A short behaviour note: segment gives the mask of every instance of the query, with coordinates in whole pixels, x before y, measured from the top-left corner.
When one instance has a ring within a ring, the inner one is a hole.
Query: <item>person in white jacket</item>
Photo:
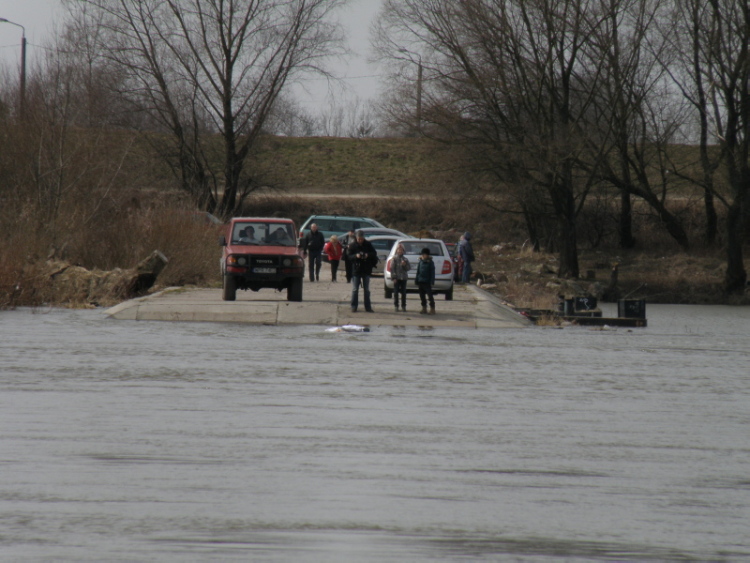
[[[390,269],[391,276],[394,282],[394,308],[397,313],[399,310],[399,296],[401,299],[401,308],[406,313],[406,288],[408,277],[408,272],[411,268],[411,264],[405,255],[405,251],[402,244],[398,244],[395,254],[391,260]]]

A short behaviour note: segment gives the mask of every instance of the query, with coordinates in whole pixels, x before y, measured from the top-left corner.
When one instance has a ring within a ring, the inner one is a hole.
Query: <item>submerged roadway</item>
[[[286,300],[286,290],[279,292],[272,289],[262,289],[258,292],[238,291],[236,302],[221,301],[221,289],[169,288],[148,296],[124,302],[107,310],[107,314],[114,319],[125,320],[227,322],[273,325],[298,324],[339,326],[350,325],[373,326],[456,327],[477,328],[518,328],[531,325],[529,321],[489,293],[473,285],[455,285],[453,301],[446,301],[443,295],[436,296],[436,315],[420,315],[421,306],[418,294],[407,294],[407,312],[395,312],[392,299],[385,299],[382,277],[372,276],[371,281],[371,294],[373,313],[365,312],[362,305],[363,295],[360,288],[360,310],[352,314],[349,304],[352,286],[346,283],[343,272],[339,272],[339,282],[332,282],[327,264],[323,264],[320,282],[304,281],[303,302],[290,302]]]

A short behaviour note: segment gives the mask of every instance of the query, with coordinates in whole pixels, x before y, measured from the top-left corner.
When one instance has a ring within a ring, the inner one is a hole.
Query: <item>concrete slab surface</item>
[[[442,295],[436,296],[436,315],[419,315],[421,307],[418,294],[407,294],[407,312],[395,312],[392,299],[385,299],[382,277],[372,277],[371,282],[371,297],[374,313],[364,312],[362,289],[359,297],[360,307],[357,313],[350,312],[351,285],[346,283],[343,272],[339,272],[339,282],[332,282],[328,265],[324,263],[320,282],[304,281],[303,302],[287,302],[286,291],[278,292],[272,289],[263,289],[257,292],[238,290],[236,302],[226,302],[221,300],[221,289],[170,288],[148,296],[124,302],[107,310],[107,314],[114,319],[207,322],[231,322],[276,325],[299,324],[338,326],[353,324],[371,326],[462,327],[471,328],[519,328],[531,325],[528,320],[503,304],[491,294],[473,285],[456,285],[453,300],[448,302]]]

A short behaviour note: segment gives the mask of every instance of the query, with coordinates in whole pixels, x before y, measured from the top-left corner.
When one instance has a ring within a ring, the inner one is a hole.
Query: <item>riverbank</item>
[[[580,254],[580,278],[576,280],[561,279],[556,275],[558,264],[556,255],[532,251],[522,244],[499,242],[495,244],[477,244],[473,283],[515,308],[556,309],[560,296],[594,296],[601,302],[615,302],[619,299],[643,299],[652,304],[750,305],[750,295],[747,291],[744,296],[727,296],[721,290],[725,266],[723,260],[715,253],[703,253],[662,255],[637,251],[620,252],[583,250]],[[129,270],[92,271],[51,260],[26,269],[30,274],[15,286],[2,308],[45,305],[80,308],[104,306],[110,307],[138,295],[123,289],[131,286],[122,282]],[[198,264],[191,277],[185,274],[190,266],[172,260],[150,289],[139,294],[150,295],[174,286],[220,289],[221,284],[215,264],[219,259],[204,251],[209,257],[210,265]],[[93,283],[92,280],[119,280],[118,283]],[[376,278],[374,285],[376,293],[380,285]]]
[[[580,278],[576,280],[565,280],[557,277],[557,257],[551,254],[535,253],[511,243],[503,243],[481,248],[475,267],[477,283],[516,306],[543,309],[555,308],[561,295],[568,297],[588,295],[596,297],[602,302],[615,302],[619,299],[645,299],[647,303],[672,304],[720,304],[743,305],[750,304],[750,293],[746,292],[744,296],[728,296],[722,292],[725,263],[716,253],[662,255],[640,251],[607,252],[603,250],[581,251],[579,256]]]
[[[723,248],[698,248],[685,253],[653,225],[642,224],[638,231],[649,244],[649,251],[640,246],[625,252],[609,240],[579,244],[579,280],[558,279],[558,255],[530,250],[526,230],[519,216],[500,212],[481,202],[463,199],[461,205],[449,206],[439,197],[309,197],[276,195],[253,198],[241,215],[290,217],[299,225],[314,212],[369,216],[410,235],[441,238],[455,243],[466,229],[471,232],[476,256],[474,283],[518,308],[555,309],[560,296],[595,296],[602,302],[615,302],[618,298],[645,299],[648,303],[750,305],[750,295],[727,296],[722,291],[726,262]],[[221,250],[217,243],[221,227],[194,220],[198,216],[192,208],[150,202],[153,207],[125,210],[117,219],[117,238],[100,230],[45,247],[39,239],[17,232],[0,255],[0,310],[23,306],[109,307],[137,295],[124,291],[128,284],[113,284],[110,292],[100,290],[103,284],[90,282],[107,278],[110,272],[128,272],[153,251],[160,251],[169,262],[143,296],[170,287],[220,288],[221,282],[218,265]],[[598,240],[591,236],[584,237],[590,224],[582,221],[581,240]],[[68,278],[78,272],[80,277]]]

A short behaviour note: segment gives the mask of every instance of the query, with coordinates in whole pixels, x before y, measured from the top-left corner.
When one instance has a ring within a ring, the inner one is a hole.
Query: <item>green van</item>
[[[301,241],[310,230],[310,226],[314,223],[318,225],[318,229],[322,234],[327,242],[332,235],[343,236],[350,230],[355,230],[374,227],[385,228],[382,224],[372,218],[337,215],[311,215],[302,225],[299,232],[299,240]]]

